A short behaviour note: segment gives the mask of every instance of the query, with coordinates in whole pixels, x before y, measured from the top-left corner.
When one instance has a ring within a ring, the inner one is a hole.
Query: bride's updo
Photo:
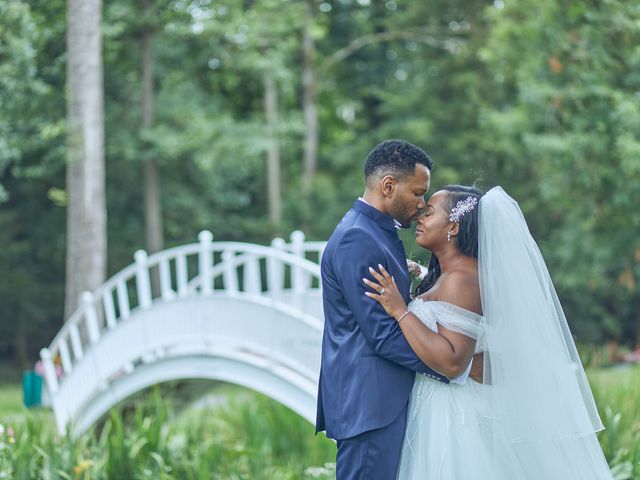
[[[459,234],[451,239],[463,255],[469,256],[474,258],[478,258],[478,216],[479,204],[480,198],[485,194],[481,190],[473,186],[451,185],[447,185],[440,190],[450,193],[449,194],[444,206],[450,214],[458,202],[467,200],[470,197],[474,197],[478,202],[472,210],[465,213],[459,218]],[[432,255],[428,268],[428,273],[416,288],[415,295],[417,296],[431,289],[441,275],[440,265],[435,255]]]

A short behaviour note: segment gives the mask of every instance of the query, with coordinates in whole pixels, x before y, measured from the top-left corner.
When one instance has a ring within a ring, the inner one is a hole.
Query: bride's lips
[[[425,232],[422,229],[418,228],[416,228],[415,233],[416,235],[420,235],[421,234]]]

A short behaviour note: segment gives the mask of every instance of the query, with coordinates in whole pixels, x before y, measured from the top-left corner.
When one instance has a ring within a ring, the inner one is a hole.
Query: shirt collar
[[[402,227],[401,223],[394,218],[393,219],[394,225],[397,230],[400,230]],[[358,200],[374,208],[372,205],[361,197],[358,197]]]

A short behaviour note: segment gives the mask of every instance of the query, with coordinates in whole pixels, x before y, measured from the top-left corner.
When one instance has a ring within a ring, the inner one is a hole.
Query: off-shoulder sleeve
[[[467,336],[476,340],[482,335],[484,328],[484,317],[475,313],[449,303],[437,301],[430,301],[429,303],[436,319],[437,323],[450,330]]]

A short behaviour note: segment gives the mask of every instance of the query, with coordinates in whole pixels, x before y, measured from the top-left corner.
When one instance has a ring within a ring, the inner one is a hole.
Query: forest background
[[[432,191],[447,183],[478,183],[482,189],[501,184],[520,204],[545,257],[574,334],[580,346],[616,342],[632,348],[640,342],[640,157],[640,2],[620,0],[587,1],[549,0],[493,1],[408,0],[108,0],[101,9],[106,184],[106,276],[131,263],[135,249],[153,250],[196,241],[199,230],[211,229],[216,239],[264,243],[300,228],[311,240],[324,240],[363,188],[362,165],[370,148],[386,138],[404,138],[424,148],[434,159]],[[66,98],[69,80],[65,0],[3,0],[0,4],[0,252],[0,379],[32,366],[40,348],[48,344],[64,321],[67,231],[69,135]],[[426,261],[407,231],[403,236],[408,254]]]

